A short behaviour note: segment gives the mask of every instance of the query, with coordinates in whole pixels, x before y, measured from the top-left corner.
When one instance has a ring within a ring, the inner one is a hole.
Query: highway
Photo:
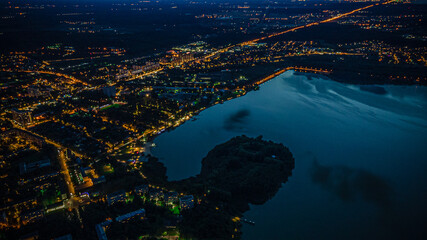
[[[258,38],[248,41],[236,44],[223,48],[211,53],[211,54],[204,56],[203,59],[208,59],[220,53],[226,52],[232,48],[239,46],[244,46],[253,44],[258,42],[264,40],[278,36],[301,29],[307,28],[318,25],[324,23],[331,22],[348,16],[361,11],[377,6],[381,4],[384,5],[392,3],[398,1],[396,0],[390,0],[392,1],[388,1],[381,3],[377,3],[373,4],[360,8],[351,11],[346,13],[340,14],[336,16],[323,20],[299,26],[279,32],[275,33],[259,38]]]
[[[5,69],[1,69],[1,71],[6,72],[16,72],[33,73],[40,73],[44,74],[55,75],[59,77],[63,77],[71,80],[71,81],[80,83],[86,86],[88,86],[90,85],[72,76],[65,74],[57,72],[48,71],[40,70],[36,70],[32,71],[28,70],[23,70],[15,69],[11,70]]]
[[[289,67],[282,69],[275,72],[253,83],[252,86],[256,86],[266,82],[287,71],[292,70],[306,72],[313,72],[318,73],[329,74],[330,72],[331,71],[320,69],[311,68],[303,67]]]
[[[150,72],[147,72],[142,74],[138,74],[134,75],[129,78],[124,80],[125,82],[135,80],[135,79],[151,75],[163,70],[165,68],[161,68]],[[116,82],[111,85],[112,86],[116,85],[116,84],[120,82]]]
[[[260,38],[255,39],[250,41],[241,43],[241,45],[243,45],[252,44],[260,41],[263,40],[271,38],[291,32],[301,29],[310,27],[315,26],[320,24],[334,21],[348,16],[361,11],[383,4],[383,5],[392,3],[398,0],[390,0],[392,1],[387,1],[383,3],[377,3],[373,4],[360,8],[351,11],[346,13],[340,14],[336,16],[323,20],[296,27],[280,32],[271,34],[267,36]]]

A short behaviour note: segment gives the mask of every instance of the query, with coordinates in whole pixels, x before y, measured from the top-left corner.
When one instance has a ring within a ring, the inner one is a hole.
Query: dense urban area
[[[247,203],[228,200],[227,189],[217,184],[207,184],[202,180],[206,172],[196,178],[177,182],[168,182],[165,167],[150,154],[153,139],[160,134],[195,118],[198,113],[212,106],[244,95],[275,76],[290,70],[324,75],[335,81],[357,84],[427,85],[427,39],[424,14],[427,6],[409,1],[303,1],[200,1],[196,0],[168,1],[65,1],[38,0],[34,1],[4,1],[0,3],[0,110],[0,215],[1,239],[218,239],[241,238],[241,224],[251,224],[250,220],[241,218]],[[272,148],[266,147],[269,158],[279,158],[282,153],[272,154],[274,144],[246,138],[252,144],[273,144]],[[287,177],[276,181],[266,198],[272,197]],[[286,174],[290,174],[294,163],[287,162]],[[191,229],[198,222],[210,227]],[[284,153],[283,162],[293,158]]]

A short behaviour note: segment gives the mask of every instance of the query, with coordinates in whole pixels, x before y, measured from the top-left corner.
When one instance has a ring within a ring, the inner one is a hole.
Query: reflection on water
[[[250,111],[247,109],[242,109],[230,115],[229,117],[225,119],[224,124],[224,129],[229,130],[235,130],[242,127],[241,126],[245,123],[245,121],[250,114]]]
[[[182,179],[199,173],[202,159],[213,147],[235,136],[244,134],[253,137],[262,135],[267,139],[282,143],[290,148],[295,158],[295,168],[292,176],[275,197],[263,205],[252,207],[244,216],[256,222],[255,226],[243,226],[243,239],[397,239],[402,238],[421,239],[426,232],[423,226],[427,219],[427,185],[427,160],[427,91],[426,87],[406,86],[383,86],[382,94],[361,90],[359,86],[346,85],[323,79],[308,79],[303,75],[294,75],[292,71],[286,73],[262,85],[259,90],[205,110],[198,116],[198,120],[188,122],[174,130],[158,137],[155,141],[158,147],[152,153],[167,165],[169,179]]]
[[[344,166],[322,166],[317,161],[313,161],[313,165],[311,169],[311,173],[312,181],[316,184],[318,184],[344,201],[353,201],[360,196],[364,200],[372,203],[381,208],[386,208],[390,206],[391,202],[391,188],[387,182],[383,178],[365,170],[351,168]]]

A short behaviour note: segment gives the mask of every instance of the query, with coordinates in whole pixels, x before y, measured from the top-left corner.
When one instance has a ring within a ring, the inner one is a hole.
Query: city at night
[[[317,240],[406,239],[427,240],[427,31],[426,27],[427,4],[426,0],[2,0],[0,7],[0,240],[153,240],[201,240],[205,239],[280,240],[312,239]]]

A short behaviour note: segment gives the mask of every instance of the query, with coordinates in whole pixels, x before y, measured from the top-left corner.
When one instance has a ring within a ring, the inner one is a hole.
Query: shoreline
[[[189,115],[182,117],[187,119],[181,123],[175,124],[169,127],[167,127],[161,130],[160,133],[155,134],[150,136],[140,136],[142,137],[146,137],[147,139],[146,143],[153,143],[156,137],[160,136],[163,133],[171,131],[197,116],[203,111],[207,109],[215,106],[219,104],[223,104],[224,102],[232,100],[241,97],[245,96],[248,93],[255,90],[255,86],[256,87],[288,71],[292,71],[294,69],[289,68],[285,68],[277,71],[262,78],[258,80],[255,80],[255,82],[248,85],[250,87],[248,88],[243,88],[247,91],[244,94],[224,100],[216,102],[208,106],[202,108],[196,111]],[[151,152],[150,150],[150,155],[154,156]],[[116,150],[116,151],[120,149],[120,148]]]
[[[274,72],[267,74],[260,78],[255,79],[248,84],[242,87],[236,89],[244,89],[245,91],[243,94],[216,102],[208,106],[203,107],[195,111],[191,114],[185,116],[181,118],[186,120],[181,120],[169,127],[164,126],[160,127],[160,130],[153,130],[158,133],[152,134],[148,133],[148,135],[143,134],[136,139],[139,140],[145,137],[146,139],[146,143],[153,143],[155,139],[163,133],[171,131],[197,116],[203,111],[207,109],[230,100],[245,96],[248,93],[252,91],[257,90],[256,88],[265,83],[289,71],[294,71],[294,74],[307,76],[311,80],[314,76],[323,80],[328,80],[336,82],[343,84],[360,86],[377,85],[381,86],[388,85],[393,85],[400,86],[404,85],[411,86],[415,85],[417,86],[420,84],[399,84],[387,82],[380,83],[374,82],[376,81],[362,83],[358,81],[354,81],[352,80],[345,82],[333,76],[333,71],[326,70],[306,67],[297,67],[293,66],[291,67],[277,68]],[[124,145],[125,146],[133,142],[132,140]],[[123,146],[113,151],[115,152],[121,149]],[[150,150],[150,155],[154,156],[151,151]]]
[[[301,73],[303,76],[305,72],[299,72],[295,71],[295,67],[287,67],[280,69],[279,67],[276,71],[258,79],[253,80],[249,85],[242,87],[247,91],[243,94],[236,97],[232,97],[231,99],[222,100],[214,103],[208,106],[202,108],[196,111],[191,114],[182,118],[188,118],[188,119],[177,125],[175,124],[169,127],[163,128],[165,129],[160,130],[160,133],[155,134],[148,136],[143,136],[138,137],[138,141],[141,138],[146,137],[147,139],[146,143],[151,143],[148,145],[151,145],[157,137],[166,132],[171,131],[178,127],[197,116],[203,111],[207,109],[231,100],[244,96],[248,93],[252,91],[257,90],[255,88],[281,75],[288,71],[294,71],[297,73]],[[150,147],[149,155],[156,157],[152,152]],[[324,79],[324,76],[320,74],[315,74],[322,76],[322,79]],[[114,151],[118,151],[120,148]],[[126,145],[132,142],[127,143]]]

